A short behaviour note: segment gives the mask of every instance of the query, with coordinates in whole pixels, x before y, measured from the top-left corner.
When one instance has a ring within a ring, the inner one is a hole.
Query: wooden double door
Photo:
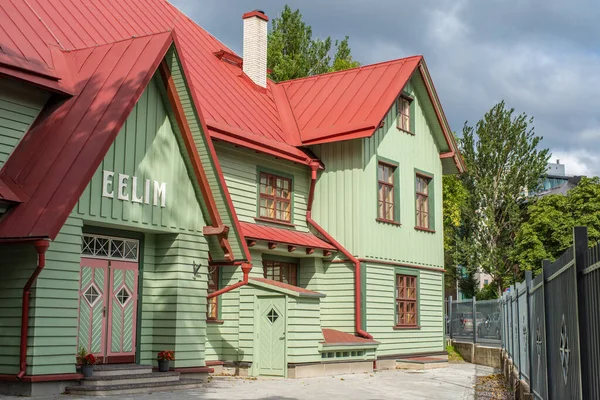
[[[136,326],[138,291],[138,263],[133,261],[127,261],[91,258],[82,258],[81,265],[78,347],[83,347],[90,353],[94,354],[100,363],[130,363],[135,362],[136,345]]]

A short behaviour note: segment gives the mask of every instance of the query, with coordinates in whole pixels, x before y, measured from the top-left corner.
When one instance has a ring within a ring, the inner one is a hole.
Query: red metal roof
[[[0,222],[0,237],[19,237],[34,236],[55,238],[58,232],[84,190],[135,104],[150,80],[173,40],[170,32],[163,33],[70,52],[65,56],[73,75],[76,95],[46,107],[0,171],[0,181],[7,182],[12,181],[23,193],[22,204],[11,210]]]
[[[338,72],[325,74],[280,83],[284,89],[299,129],[302,143],[308,144],[350,139],[369,136],[379,127],[380,123],[421,61],[421,55]]]
[[[2,23],[0,27],[0,75],[6,75],[31,82],[37,85],[53,90],[66,93],[72,93],[71,88],[64,78],[66,74],[63,56],[56,41],[45,27],[43,21],[39,20],[34,10],[25,3],[14,4],[10,1],[1,1],[0,6],[0,19]]]
[[[288,229],[271,227],[267,226],[250,223],[240,222],[243,235],[248,239],[253,239],[298,246],[331,250],[336,250],[333,245],[311,233],[307,232],[300,232]]]
[[[8,57],[38,66],[40,71],[57,71],[57,76],[68,81],[59,83],[64,86],[69,80],[56,66],[57,61],[52,49],[57,48],[68,50],[79,49],[176,29],[179,38],[178,51],[187,63],[189,80],[211,136],[223,140],[307,165],[311,158],[300,147],[304,145],[363,137],[371,135],[422,58],[418,56],[354,69],[276,84],[269,81],[266,89],[257,86],[243,73],[240,62],[227,62],[226,58],[237,57],[228,48],[165,0],[105,0],[101,2],[88,2],[80,0],[11,0],[0,5],[0,18],[3,22],[2,29],[9,35],[0,35],[0,75],[3,71],[2,57]]]
[[[264,278],[251,277],[249,280],[257,281],[284,289],[296,292],[317,295],[322,295],[321,293],[313,291],[292,285]]]
[[[368,339],[360,337],[333,329],[324,328],[322,331],[324,337],[324,341],[320,343],[331,345],[336,344],[353,344],[360,343],[373,344],[380,343],[372,339]]]

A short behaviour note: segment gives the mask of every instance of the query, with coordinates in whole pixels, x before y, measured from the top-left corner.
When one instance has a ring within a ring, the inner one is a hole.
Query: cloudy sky
[[[534,117],[535,132],[544,137],[542,144],[551,149],[553,161],[560,159],[569,174],[600,175],[600,51],[598,39],[600,32],[600,4],[595,0],[421,0],[417,1],[399,0],[287,0],[291,7],[300,9],[305,21],[313,27],[313,36],[339,38],[349,35],[354,58],[364,64],[419,54],[424,55],[452,129],[461,133],[465,120],[473,124],[498,101],[504,99],[508,106]],[[273,0],[170,0],[190,17],[240,55],[242,44],[242,14],[253,9],[262,9],[271,19],[280,13],[285,2]]]

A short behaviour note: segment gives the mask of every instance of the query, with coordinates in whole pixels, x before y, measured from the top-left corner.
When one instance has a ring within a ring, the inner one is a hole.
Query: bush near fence
[[[573,232],[575,244],[553,262],[544,260],[541,273],[533,279],[531,271],[526,271],[525,281],[512,286],[501,298],[502,347],[509,360],[508,365],[513,365],[519,380],[528,386],[534,398],[543,400],[600,399],[600,243],[589,248],[587,227],[576,227]]]

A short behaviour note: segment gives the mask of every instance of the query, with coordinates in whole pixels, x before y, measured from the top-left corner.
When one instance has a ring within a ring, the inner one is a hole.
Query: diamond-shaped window
[[[88,301],[88,302],[92,307],[97,301],[101,295],[94,285],[90,285],[87,290],[83,293],[84,298]]]
[[[277,320],[279,316],[278,315],[274,309],[271,309],[269,313],[267,315],[267,319],[272,323],[273,323]]]
[[[116,297],[119,302],[122,306],[125,305],[131,296],[131,295],[124,285],[116,295]]]

